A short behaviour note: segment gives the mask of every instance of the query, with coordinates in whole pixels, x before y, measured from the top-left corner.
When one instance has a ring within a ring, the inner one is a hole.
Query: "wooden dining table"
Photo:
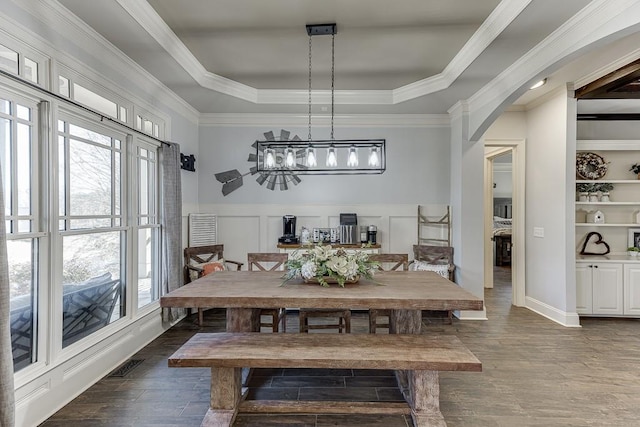
[[[358,283],[325,287],[316,284],[306,283],[301,279],[294,279],[283,283],[283,272],[243,271],[223,271],[207,275],[169,293],[160,299],[161,307],[179,307],[190,308],[207,307],[226,308],[226,332],[260,332],[260,310],[264,308],[277,308],[350,309],[357,310],[380,309],[390,310],[390,334],[422,334],[422,310],[483,310],[483,300],[436,273],[428,271],[398,271],[377,273],[372,280],[361,278]],[[396,371],[398,385],[408,401],[416,394],[407,371]],[[429,387],[437,387],[437,378]]]
[[[227,309],[227,332],[259,332],[259,310],[265,308],[280,308],[353,309],[357,310],[380,309],[392,310],[391,333],[421,333],[421,310],[483,310],[483,300],[450,281],[430,271],[398,271],[377,273],[372,280],[360,278],[359,283],[324,287],[317,284],[305,283],[300,277],[283,283],[283,272],[243,271],[221,271],[200,278],[161,297],[160,303],[162,307],[182,307],[187,308],[214,307]]]

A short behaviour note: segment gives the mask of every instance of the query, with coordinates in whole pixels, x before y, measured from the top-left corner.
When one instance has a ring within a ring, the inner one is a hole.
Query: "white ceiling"
[[[306,112],[308,76],[308,38],[304,25],[336,22],[338,30],[335,41],[336,59],[336,113],[444,113],[459,100],[467,99],[588,4],[590,0],[563,0],[552,4],[547,0],[406,0],[390,2],[385,0],[241,0],[104,0],[97,2],[82,0],[58,0],[67,8],[202,113],[257,113],[264,112],[297,113]],[[313,88],[324,92],[314,96],[314,109],[329,102],[326,91],[330,86],[330,36],[313,36]]]

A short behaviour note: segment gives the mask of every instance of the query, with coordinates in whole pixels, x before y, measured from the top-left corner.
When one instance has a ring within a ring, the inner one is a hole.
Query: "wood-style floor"
[[[508,274],[508,268],[496,270],[496,287],[485,292],[489,321],[454,321],[452,326],[426,318],[424,333],[456,334],[483,363],[483,373],[442,373],[441,378],[441,410],[449,427],[466,426],[617,426],[624,427],[640,425],[640,322],[633,319],[582,319],[583,328],[565,328],[526,309],[510,306],[511,288],[502,281]],[[145,360],[123,377],[106,377],[48,419],[42,426],[199,426],[209,404],[209,373],[207,369],[167,368],[166,358],[193,334],[199,331],[220,331],[224,329],[223,312],[212,310],[206,313],[206,326],[198,328],[195,316],[187,318],[147,346],[131,359]],[[382,372],[375,376],[369,371],[333,371],[329,372],[289,371],[263,372],[253,376],[249,398],[262,399],[277,398],[327,400],[398,400],[400,396],[390,373]],[[411,427],[411,419],[401,416],[359,415],[240,415],[234,426],[362,426]],[[364,314],[355,314],[353,333],[365,333],[367,320]],[[287,329],[296,330],[297,317],[290,315]]]

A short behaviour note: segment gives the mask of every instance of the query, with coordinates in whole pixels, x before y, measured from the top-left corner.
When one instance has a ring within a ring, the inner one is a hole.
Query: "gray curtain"
[[[7,255],[4,200],[2,180],[2,174],[0,169],[0,426],[6,427],[10,427],[14,426],[15,420],[15,407],[13,363],[10,326],[10,293]]]
[[[161,283],[163,295],[183,285],[182,264],[182,205],[181,184],[180,151],[179,143],[163,143],[160,150],[162,178],[161,177],[162,207],[161,227],[162,231],[162,279]],[[184,309],[164,308],[162,316],[164,321],[168,322],[175,321],[184,313]]]

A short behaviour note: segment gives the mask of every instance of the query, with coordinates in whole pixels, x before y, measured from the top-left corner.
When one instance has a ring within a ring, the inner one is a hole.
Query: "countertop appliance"
[[[295,235],[296,227],[296,216],[292,215],[283,215],[283,236],[278,239],[278,243],[291,244],[299,244],[299,238]]]
[[[340,244],[355,244],[359,242],[359,237],[357,223],[357,214],[353,213],[340,213]]]

